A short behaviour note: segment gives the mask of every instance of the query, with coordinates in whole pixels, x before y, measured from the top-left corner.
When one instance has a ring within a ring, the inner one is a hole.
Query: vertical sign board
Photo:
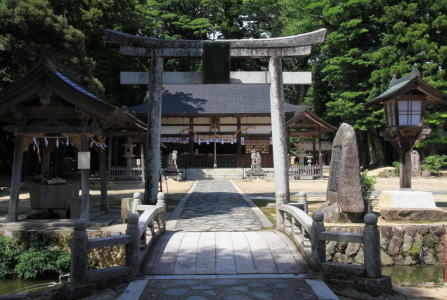
[[[337,192],[338,189],[339,173],[341,158],[341,146],[334,146],[332,149],[332,153],[331,158],[332,156],[331,163],[330,175],[329,182],[329,190],[333,192]]]
[[[90,168],[90,152],[78,152],[78,169],[81,170],[89,170]]]

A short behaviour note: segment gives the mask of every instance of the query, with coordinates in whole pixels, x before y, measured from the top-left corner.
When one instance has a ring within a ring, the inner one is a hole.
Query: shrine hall
[[[179,168],[249,168],[251,163],[250,154],[252,150],[260,151],[262,158],[262,167],[267,168],[273,167],[273,160],[271,136],[270,97],[269,84],[170,84],[164,86],[162,97],[162,116],[161,141],[164,146],[162,150],[162,165],[164,166],[168,154],[174,150],[179,151],[178,163]],[[321,152],[328,149],[327,145],[322,146],[319,137],[324,134],[334,131],[335,127],[321,119],[311,112],[307,106],[295,105],[284,102],[284,109],[289,135],[310,138],[308,142],[301,142],[298,149],[307,149],[306,153],[314,157],[314,163],[321,162]],[[147,102],[128,108],[144,121],[147,113]]]

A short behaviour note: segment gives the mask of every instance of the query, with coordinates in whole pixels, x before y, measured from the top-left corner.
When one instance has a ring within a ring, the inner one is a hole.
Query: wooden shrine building
[[[15,136],[13,165],[8,216],[7,221],[18,221],[18,203],[22,178],[22,169],[27,170],[23,181],[30,192],[31,208],[43,212],[43,217],[52,216],[91,219],[91,205],[89,195],[89,176],[90,152],[98,157],[101,188],[101,210],[108,210],[106,170],[106,138],[117,135],[140,137],[146,135],[146,125],[123,109],[118,108],[99,98],[81,86],[76,78],[81,79],[70,70],[57,65],[44,58],[20,80],[0,92],[0,122],[2,128]],[[83,152],[85,166],[78,170],[77,152]],[[82,192],[82,198],[78,197],[80,188]]]
[[[180,168],[212,168],[214,164],[214,147],[216,151],[217,168],[249,168],[251,163],[250,154],[252,150],[260,151],[262,158],[262,166],[266,168],[273,168],[273,162],[271,136],[270,97],[268,84],[179,84],[177,85],[165,85],[162,97],[161,141],[166,147],[162,149],[162,165],[166,162],[167,154],[174,150],[178,150],[179,154],[177,163]],[[318,139],[320,135],[335,130],[335,127],[322,120],[309,111],[306,106],[293,105],[285,102],[284,107],[286,120],[290,120],[289,136],[310,136]],[[145,120],[147,109],[147,101],[129,109]]]

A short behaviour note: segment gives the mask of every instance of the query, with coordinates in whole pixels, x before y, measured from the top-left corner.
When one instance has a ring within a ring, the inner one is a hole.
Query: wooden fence
[[[142,167],[140,166],[134,166],[130,168],[126,166],[113,166],[109,169],[109,173],[108,175],[109,177],[118,178],[141,178],[142,174]]]
[[[322,178],[323,176],[323,168],[319,165],[293,165],[295,166],[290,166],[289,171],[289,180],[308,179],[313,179]]]

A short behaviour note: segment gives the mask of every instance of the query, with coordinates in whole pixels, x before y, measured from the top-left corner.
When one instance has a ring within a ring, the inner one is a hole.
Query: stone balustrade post
[[[308,208],[307,197],[307,193],[305,192],[299,192],[298,197],[298,202],[303,205],[303,209],[307,214],[308,212]]]
[[[137,214],[132,213],[128,216],[127,220],[128,224],[127,225],[126,234],[130,236],[130,242],[126,246],[126,265],[130,267],[130,274],[131,279],[135,278],[139,272],[140,248],[139,231],[138,224],[139,218]]]
[[[86,220],[82,219],[78,219],[74,225],[74,230],[73,235],[71,241],[71,267],[70,265],[71,282],[74,284],[83,284],[87,283],[88,259],[88,238],[86,230],[87,228],[87,224]]]
[[[325,231],[324,220],[324,216],[323,212],[319,211],[315,211],[312,216],[313,221],[311,229],[311,264],[314,269],[318,271],[321,267],[321,264],[325,262],[326,258],[326,244],[324,240],[320,240],[320,233]]]
[[[163,207],[163,213],[161,214],[162,230],[165,230],[166,226],[166,207],[165,194],[161,192],[160,191],[157,195],[157,205],[161,207]]]
[[[364,263],[366,275],[367,278],[379,278],[382,276],[381,271],[380,243],[380,235],[377,224],[377,217],[374,213],[369,213],[364,216],[364,220],[365,224],[363,236],[364,252]]]

